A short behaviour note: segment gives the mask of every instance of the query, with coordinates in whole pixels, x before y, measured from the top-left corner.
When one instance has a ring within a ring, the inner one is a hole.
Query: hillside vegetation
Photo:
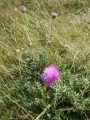
[[[0,0],[0,120],[90,120],[90,1],[88,0]],[[45,67],[50,65],[54,65],[58,68],[60,75],[59,82],[50,86],[46,87],[42,82],[42,74]],[[52,10],[58,13],[58,15],[54,20],[51,15],[51,14]],[[26,12],[21,12],[19,8],[22,5],[26,6]]]

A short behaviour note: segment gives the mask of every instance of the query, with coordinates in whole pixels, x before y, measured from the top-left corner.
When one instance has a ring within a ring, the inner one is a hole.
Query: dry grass
[[[21,61],[23,61],[23,56],[28,56],[31,52],[35,56],[40,53],[44,53],[48,59],[52,64],[58,65],[60,64],[60,60],[63,61],[67,59],[73,60],[71,69],[72,71],[72,68],[76,68],[76,72],[82,72],[82,70],[86,71],[86,77],[90,79],[90,39],[89,41],[90,35],[90,14],[89,1],[87,0],[81,0],[77,4],[76,0],[67,0],[69,1],[63,0],[46,0],[44,3],[43,1],[39,2],[37,0],[33,1],[34,0],[30,1],[29,0],[25,1],[16,1],[8,0],[10,1],[2,0],[1,0],[0,5],[0,58],[0,87],[0,91],[4,91],[5,92],[7,91],[6,87],[3,90],[3,86],[6,86],[6,82],[12,80],[13,80],[14,75],[13,77],[12,72],[15,69],[20,69]],[[51,39],[51,25],[52,19],[50,14],[51,13],[49,12],[56,11],[60,14],[59,15],[53,22],[52,29],[52,42]],[[21,13],[18,8],[23,4],[27,6],[27,10],[25,13]],[[1,92],[1,96],[3,96]],[[50,44],[47,43],[50,42]],[[2,101],[1,99],[0,102]]]

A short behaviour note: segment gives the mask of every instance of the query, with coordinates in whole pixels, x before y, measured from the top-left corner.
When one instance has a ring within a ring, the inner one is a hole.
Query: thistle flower
[[[19,7],[19,10],[24,13],[26,10],[26,6],[23,5]]]
[[[59,76],[59,72],[57,68],[53,65],[49,65],[51,66],[46,67],[43,72],[42,75],[42,77],[43,83],[47,85],[48,86],[52,85],[53,84],[58,81]]]
[[[55,19],[58,15],[58,13],[54,12],[51,13],[53,19]]]

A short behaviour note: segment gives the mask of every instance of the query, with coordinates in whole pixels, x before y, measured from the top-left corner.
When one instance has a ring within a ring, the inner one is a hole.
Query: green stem
[[[54,19],[52,17],[51,28],[51,34],[50,38],[51,36],[51,42],[52,40],[52,29],[53,21]]]

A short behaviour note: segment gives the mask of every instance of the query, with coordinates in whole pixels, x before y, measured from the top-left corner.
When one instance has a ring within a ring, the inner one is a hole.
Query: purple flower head
[[[54,12],[51,13],[53,19],[55,19],[58,15],[58,13]]]
[[[26,6],[23,5],[19,7],[19,10],[24,13],[26,10]]]
[[[49,65],[51,66],[46,67],[43,72],[42,75],[42,79],[45,85],[46,84],[48,86],[52,85],[53,84],[58,81],[59,76],[59,72],[57,68],[53,65]]]

